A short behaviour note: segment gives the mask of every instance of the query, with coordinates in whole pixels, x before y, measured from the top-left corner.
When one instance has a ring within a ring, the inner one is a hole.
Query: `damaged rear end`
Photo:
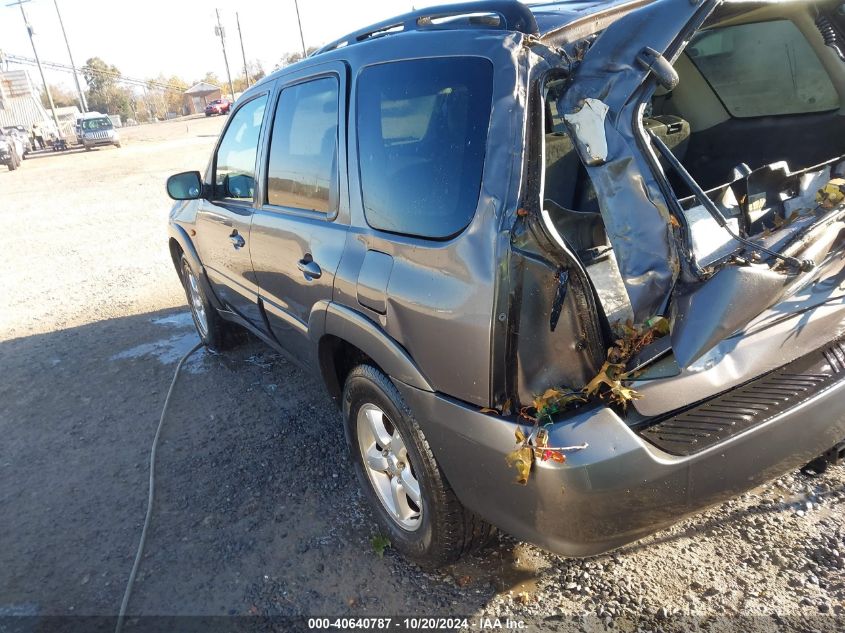
[[[845,247],[845,137],[836,132],[845,128],[845,64],[831,31],[842,17],[838,5],[656,2],[620,18],[598,35],[569,42],[564,31],[538,51],[537,100],[533,115],[537,158],[529,177],[535,188],[526,200],[531,216],[513,231],[522,277],[517,387],[520,403],[550,387],[581,388],[600,371],[608,349],[628,330],[662,317],[669,326],[625,358],[624,381],[638,393],[629,416],[635,426],[710,398],[833,344],[835,350],[845,322],[843,251]],[[743,86],[772,65],[764,84]],[[554,335],[562,320],[571,337]],[[540,262],[547,268],[543,275],[529,272]]]
[[[512,232],[506,286],[508,335],[494,391],[497,407],[520,412],[524,444],[574,448],[563,462],[538,458],[524,486],[503,486],[515,473],[501,474],[494,464],[514,449],[514,420],[468,415],[459,421],[461,432],[442,460],[474,450],[490,465],[462,501],[505,530],[566,555],[590,555],[621,545],[811,460],[845,437],[845,257],[845,64],[841,48],[843,12],[838,4],[657,1],[624,4],[531,41],[525,190]]]

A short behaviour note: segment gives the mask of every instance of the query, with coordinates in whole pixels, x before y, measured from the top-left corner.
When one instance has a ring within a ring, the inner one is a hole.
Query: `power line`
[[[156,88],[173,92],[183,93],[185,89],[184,87],[155,80],[147,80],[128,77],[118,72],[90,67],[84,65],[83,70],[87,72],[92,72],[96,74],[112,78],[120,82],[145,87]],[[37,65],[37,60],[24,56],[4,54],[3,61],[20,64],[31,65]],[[70,73],[74,72],[73,66],[56,62],[45,61],[41,61],[42,66],[52,69]]]

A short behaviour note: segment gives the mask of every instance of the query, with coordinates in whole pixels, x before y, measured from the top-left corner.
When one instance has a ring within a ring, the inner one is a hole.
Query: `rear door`
[[[337,62],[317,66],[283,78],[276,94],[260,193],[261,198],[252,221],[251,236],[251,256],[261,300],[273,335],[294,358],[307,362],[312,360],[308,332],[308,321],[313,305],[322,300],[331,300],[335,276],[344,248],[348,226],[348,197],[346,185],[346,138],[345,129],[347,71],[344,64]]]
[[[196,225],[198,250],[215,292],[225,306],[256,325],[260,325],[261,319],[257,303],[258,287],[253,272],[250,254],[250,227],[253,215],[256,186],[256,167],[262,127],[265,118],[269,93],[262,93],[243,103],[231,117],[219,142],[212,161],[209,176],[208,198],[200,201]]]

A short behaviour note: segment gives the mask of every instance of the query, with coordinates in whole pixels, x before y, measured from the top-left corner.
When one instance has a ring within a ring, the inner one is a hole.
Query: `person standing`
[[[37,122],[32,125],[32,132],[33,138],[35,142],[39,147],[39,149],[44,149],[45,147],[42,128],[40,123]]]

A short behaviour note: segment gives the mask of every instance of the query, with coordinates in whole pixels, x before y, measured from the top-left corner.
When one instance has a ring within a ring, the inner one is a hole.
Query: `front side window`
[[[243,105],[233,116],[225,132],[215,157],[214,192],[215,198],[226,198],[249,201],[253,200],[255,185],[255,164],[262,123],[267,99],[265,94]]]
[[[338,79],[334,77],[326,77],[284,88],[279,98],[272,131],[268,162],[267,202],[272,205],[329,213],[337,210],[338,101],[339,97]]]
[[[819,112],[832,110],[839,107],[839,99],[829,77],[814,51],[798,28],[790,20],[774,20],[705,30],[696,35],[686,50],[688,56],[710,85],[731,115],[735,117],[749,117]]]
[[[457,57],[402,61],[370,66],[361,73],[357,87],[357,118],[358,148],[363,204],[368,225],[389,232],[436,239],[448,238],[462,231],[473,217],[478,202],[492,102],[492,65],[487,59],[472,57]]]

